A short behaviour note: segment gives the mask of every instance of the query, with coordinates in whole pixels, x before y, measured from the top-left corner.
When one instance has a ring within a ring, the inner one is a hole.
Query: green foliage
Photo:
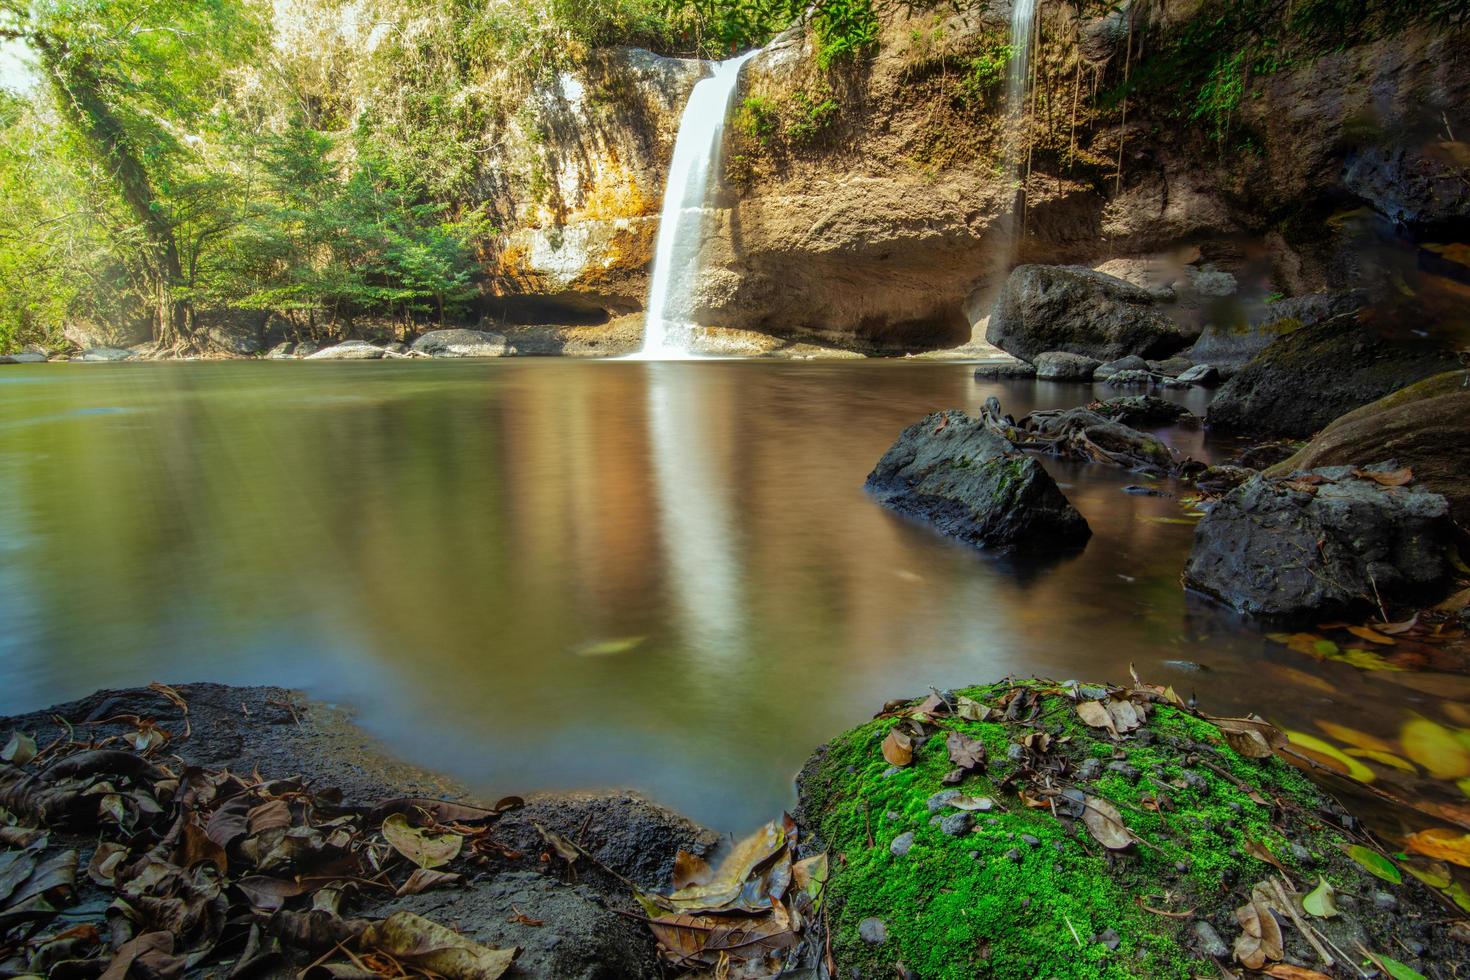
[[[738,132],[769,150],[782,149],[797,150],[814,146],[829,133],[840,115],[840,106],[829,89],[822,87],[815,93],[800,89],[779,102],[761,94],[752,94],[743,100],[734,119]]]
[[[812,20],[818,40],[818,63],[824,70],[840,60],[851,60],[871,53],[878,44],[880,25],[871,0],[819,0],[812,11]]]
[[[991,39],[982,51],[968,60],[966,73],[959,83],[958,91],[961,102],[967,105],[974,106],[989,104],[1006,79],[1008,66],[1015,53],[1013,46],[1004,38],[996,37]]]
[[[839,105],[831,95],[813,96],[804,91],[799,91],[792,96],[795,110],[794,117],[787,127],[787,136],[793,146],[801,147],[813,144],[821,138],[835,122],[839,112]]]
[[[736,116],[735,123],[739,130],[749,137],[765,145],[772,145],[780,129],[780,112],[775,102],[768,98],[752,94],[744,99]]]
[[[1238,51],[1231,55],[1222,55],[1197,93],[1191,119],[1204,121],[1211,136],[1218,142],[1225,142],[1229,133],[1231,116],[1240,106],[1244,90],[1244,67],[1245,53]]]

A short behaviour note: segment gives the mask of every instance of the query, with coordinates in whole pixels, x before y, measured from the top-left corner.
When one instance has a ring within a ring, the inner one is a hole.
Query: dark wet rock
[[[995,303],[987,329],[987,341],[1015,356],[1033,361],[1044,352],[1061,351],[1085,355],[1104,363],[1132,354],[1148,357],[1162,357],[1184,348],[1190,342],[1177,325],[1156,306],[1160,295],[1113,277],[1081,267],[1022,265],[1012,271]]]
[[[1149,370],[1125,370],[1117,373],[1108,378],[1106,382],[1107,386],[1116,388],[1129,387],[1151,387],[1154,383],[1154,376]]]
[[[1105,946],[1110,950],[1116,950],[1121,943],[1121,937],[1116,929],[1108,928],[1094,937],[1094,941],[1098,942]]]
[[[1269,305],[1250,319],[1226,325],[1208,324],[1188,354],[1195,363],[1213,365],[1225,373],[1232,373],[1276,341],[1297,330],[1359,309],[1366,303],[1366,293],[1358,290],[1309,294],[1282,300]]]
[[[1137,355],[1129,355],[1122,358],[1102,364],[1095,371],[1094,378],[1104,380],[1126,371],[1148,371],[1148,363],[1145,359]]]
[[[1375,608],[1377,596],[1387,599],[1408,594],[1422,600],[1443,585],[1451,568],[1448,559],[1454,532],[1446,499],[1420,486],[1388,487],[1352,475],[1349,467],[1317,469],[1293,478],[1253,477],[1217,503],[1199,524],[1185,571],[1185,584],[1249,615],[1289,619],[1350,612],[1360,608]]]
[[[1177,381],[1185,383],[1203,386],[1211,386],[1220,382],[1220,372],[1215,366],[1208,364],[1196,364],[1178,375]]]
[[[1068,352],[1052,351],[1039,354],[1035,360],[1036,374],[1037,380],[1068,381],[1091,381],[1099,363],[1095,358]]]
[[[675,856],[680,849],[707,856],[718,844],[719,836],[669,809],[632,792],[589,792],[552,794],[527,798],[526,805],[505,814],[497,824],[496,838],[525,853],[538,853],[545,845],[535,823],[579,842],[601,865],[647,888],[665,887],[672,879]]]
[[[1138,485],[1129,485],[1122,488],[1123,493],[1139,496],[1164,497],[1171,497],[1171,493],[1153,487]]]
[[[1136,782],[1140,775],[1139,769],[1122,760],[1115,760],[1108,763],[1106,767],[1108,771],[1112,772],[1131,782]]]
[[[1238,456],[1230,462],[1234,465],[1255,470],[1263,470],[1289,459],[1301,447],[1301,443],[1294,441],[1272,441],[1248,447],[1240,452]],[[1388,458],[1381,454],[1373,458]]]
[[[1310,867],[1316,863],[1315,857],[1309,849],[1298,843],[1294,842],[1290,844],[1290,850],[1293,857],[1298,863],[1306,867]]]
[[[1022,833],[1019,838],[1021,842],[1030,847],[1037,847],[1040,843],[1040,839],[1030,834]]]
[[[887,940],[887,930],[883,921],[875,917],[868,917],[859,922],[859,934],[863,941],[875,945],[881,944]]]
[[[1343,414],[1417,382],[1460,366],[1455,355],[1432,340],[1408,335],[1389,335],[1375,324],[1360,322],[1355,315],[1345,315],[1296,331],[1276,342],[1247,364],[1220,389],[1207,414],[1207,423],[1214,429],[1227,432],[1263,432],[1298,437],[1308,437]]]
[[[1095,779],[1101,774],[1102,766],[1101,760],[1094,757],[1090,757],[1083,760],[1077,769],[1076,776],[1079,781],[1090,781]]]
[[[85,350],[78,356],[72,359],[85,362],[111,362],[127,360],[134,357],[134,351],[110,347],[100,346]]]
[[[914,844],[915,836],[912,831],[908,831],[896,836],[891,843],[889,850],[894,856],[902,857],[907,855]]]
[[[1021,380],[1034,378],[1036,374],[1036,369],[1034,365],[1020,360],[980,365],[975,368],[974,377],[978,380]]]
[[[1412,469],[1417,482],[1449,499],[1457,523],[1470,529],[1470,482],[1466,469],[1470,456],[1470,371],[1453,371],[1422,381],[1336,419],[1298,453],[1283,461],[1276,460],[1267,475],[1278,477],[1299,469],[1367,462],[1391,458]]]
[[[1223,464],[1209,467],[1200,473],[1195,480],[1196,487],[1214,495],[1222,495],[1238,487],[1257,474],[1257,469]]]
[[[260,353],[264,348],[265,325],[269,315],[266,311],[247,310],[217,309],[198,311],[195,338],[205,349],[238,356],[246,356]]]
[[[361,340],[350,340],[321,349],[306,356],[308,360],[348,360],[381,359],[385,353],[382,348]]]
[[[1383,890],[1376,890],[1372,896],[1373,904],[1379,909],[1385,911],[1393,911],[1397,909],[1399,904],[1398,898],[1391,893]]]
[[[948,836],[955,837],[970,833],[975,827],[975,818],[970,812],[960,811],[944,817],[940,824],[941,831]]]
[[[1172,357],[1160,360],[1152,360],[1148,362],[1148,368],[1155,373],[1170,378],[1176,378],[1180,375],[1194,366],[1194,361],[1183,355],[1176,355]]]
[[[503,335],[468,329],[444,329],[429,332],[415,340],[412,346],[414,352],[440,358],[481,358],[513,355],[515,350]]]
[[[867,478],[866,487],[880,503],[900,513],[923,519],[948,535],[979,547],[1053,549],[1081,544],[1090,536],[1090,529],[1037,460],[1016,451],[1012,445],[961,411],[932,414],[904,430]]]
[[[1463,160],[1432,149],[1433,144],[1415,140],[1395,140],[1376,145],[1360,146],[1348,155],[1341,177],[1342,185],[1355,196],[1371,203],[1375,210],[1397,222],[1416,227],[1433,226],[1470,217],[1470,185],[1465,181]]]
[[[1112,398],[1089,406],[1092,410],[1106,418],[1131,427],[1167,425],[1192,415],[1185,407],[1157,396],[1144,394]]]
[[[403,899],[388,897],[372,901],[361,913],[370,919],[400,911],[409,911],[455,927],[472,940],[493,948],[521,947],[513,968],[513,976],[551,980],[612,980],[616,978],[655,978],[661,975],[651,934],[639,923],[608,908],[597,891],[532,871],[503,872],[491,878],[473,881],[463,889],[439,889]],[[530,925],[516,919],[519,914],[543,924]]]

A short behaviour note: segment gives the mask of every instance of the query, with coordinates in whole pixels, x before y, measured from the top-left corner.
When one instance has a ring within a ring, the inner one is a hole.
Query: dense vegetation
[[[452,317],[479,296],[483,253],[506,216],[487,212],[497,146],[529,110],[531,87],[606,45],[633,44],[663,53],[717,57],[756,45],[800,19],[809,18],[821,71],[841,71],[877,48],[881,16],[893,9],[942,7],[941,0],[429,0],[0,0],[0,40],[24,50],[33,85],[0,99],[0,352],[30,343],[58,346],[67,325],[103,325],[125,340],[151,336],[167,347],[192,347],[203,314],[218,310],[270,311],[290,319],[301,334],[342,336],[370,317],[399,322]],[[1207,9],[1182,29],[1148,42],[1147,55],[1093,83],[1095,119],[1105,122],[1131,97],[1171,107],[1184,123],[1232,145],[1250,145],[1231,121],[1250,80],[1305,55],[1391,29],[1407,18],[1464,24],[1470,0],[1434,0],[1412,8],[1382,0],[1251,0]],[[819,141],[843,110],[831,89],[818,87],[787,106],[748,101],[741,121],[752,137],[797,148]],[[1076,165],[1076,83],[1040,86],[1031,112],[1048,120],[1047,134],[1032,140],[1039,164]],[[984,104],[1003,77],[1011,48],[1002,39],[973,57],[956,96],[966,107]],[[1079,15],[1125,17],[1106,0],[1073,0]],[[1069,65],[1042,60],[1039,71],[1073,80]],[[1147,28],[1145,4],[1126,18],[1142,35]]]

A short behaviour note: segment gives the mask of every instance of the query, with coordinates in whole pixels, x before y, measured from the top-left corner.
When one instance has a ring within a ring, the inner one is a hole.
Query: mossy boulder
[[[922,519],[942,532],[979,548],[1051,550],[1084,544],[1092,532],[1081,514],[1073,507],[1041,464],[961,411],[953,410],[930,415],[905,429],[868,476],[865,488],[882,504],[902,514]]]
[[[1430,892],[1373,848],[1353,852],[1396,880],[1377,879],[1347,851],[1364,840],[1343,810],[1281,756],[1253,758],[1234,750],[1221,728],[1178,703],[1173,693],[1139,685],[1123,690],[1030,680],[967,688],[919,701],[891,702],[877,718],[836,738],[810,759],[799,778],[799,821],[830,850],[832,874],[826,900],[831,955],[842,978],[1184,978],[1220,975],[1216,963],[1244,973],[1229,949],[1243,933],[1235,911],[1251,903],[1253,887],[1287,883],[1278,914],[1283,940],[1279,960],[1319,969],[1328,976],[1357,976],[1350,963],[1327,967],[1284,911],[1286,903],[1320,935],[1358,956],[1357,943],[1406,961],[1405,948],[1459,955]],[[1088,808],[1114,807],[1133,843],[1114,850],[1087,829]],[[1089,702],[1147,715],[1134,730],[1120,717],[1117,736],[1082,722],[1077,705]],[[949,745],[955,735],[983,743],[989,760],[956,783]],[[1335,889],[1341,915],[1326,920],[1303,914],[1299,901],[1322,880]],[[913,731],[911,765],[893,766],[882,748],[894,729]]]
[[[1224,432],[1251,432],[1307,438],[1343,414],[1427,378],[1460,367],[1456,355],[1431,338],[1418,337],[1403,327],[1387,328],[1351,313],[1294,331],[1276,341],[1249,362],[1220,389],[1206,416],[1210,428]]]
[[[1421,381],[1338,418],[1296,454],[1266,471],[1266,476],[1283,477],[1299,471],[1338,465],[1362,465],[1373,460],[1394,459],[1413,470],[1416,481],[1448,499],[1455,519],[1462,528],[1470,529],[1470,481],[1467,477],[1467,465],[1470,461],[1470,371],[1451,371]]]

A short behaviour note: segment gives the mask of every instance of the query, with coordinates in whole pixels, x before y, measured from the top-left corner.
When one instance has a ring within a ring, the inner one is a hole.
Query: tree
[[[221,92],[225,68],[260,40],[263,10],[249,0],[0,0],[0,37],[20,40],[29,46],[60,117],[79,151],[101,167],[133,223],[128,238],[141,288],[153,312],[155,338],[167,347],[188,345],[193,315],[184,294],[185,272],[169,192],[184,183],[191,143],[201,139],[195,130]]]

